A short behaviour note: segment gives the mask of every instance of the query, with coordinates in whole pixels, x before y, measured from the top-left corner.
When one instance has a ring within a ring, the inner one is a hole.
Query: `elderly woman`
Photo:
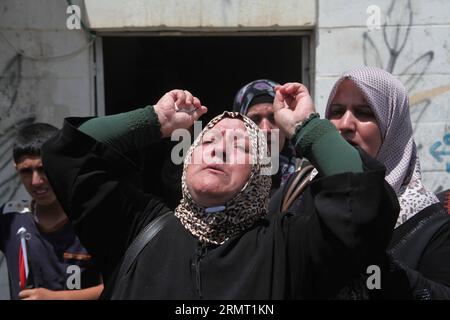
[[[45,170],[61,203],[73,222],[81,240],[101,266],[105,282],[104,298],[129,299],[280,299],[332,297],[347,280],[365,270],[368,264],[376,263],[387,245],[398,213],[398,205],[394,192],[384,180],[384,168],[375,162],[363,163],[357,151],[345,142],[327,119],[310,126],[313,105],[307,89],[298,83],[282,85],[277,92],[279,125],[302,153],[314,158],[314,150],[323,139],[336,141],[342,148],[318,156],[317,164],[325,157],[333,157],[342,165],[322,172],[323,177],[312,183],[306,201],[307,208],[304,215],[268,214],[267,206],[271,179],[265,174],[266,168],[263,159],[267,146],[266,140],[255,123],[238,113],[226,112],[212,120],[195,140],[186,157],[182,181],[183,198],[161,229],[142,250],[125,273],[121,272],[123,262],[138,235],[147,225],[170,210],[153,196],[142,193],[129,179],[136,168],[124,155],[131,150],[148,146],[162,137],[169,137],[175,129],[190,127],[207,109],[187,91],[174,90],[164,95],[156,105],[122,114],[92,119],[68,118],[60,134],[45,144],[43,155]]]
[[[434,194],[426,190],[421,181],[421,172],[412,130],[407,93],[403,85],[388,72],[372,67],[359,67],[344,74],[335,84],[329,97],[325,115],[336,127],[344,139],[353,146],[360,148],[386,166],[386,180],[396,192],[400,205],[400,211],[390,248],[390,254],[404,266],[413,298],[426,299],[450,298],[450,219]]]

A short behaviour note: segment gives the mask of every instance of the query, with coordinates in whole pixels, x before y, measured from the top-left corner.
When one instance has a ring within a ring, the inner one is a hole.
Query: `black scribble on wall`
[[[410,113],[413,126],[413,133],[417,132],[419,126],[422,122],[421,119],[432,104],[432,99],[436,96],[444,93],[450,91],[450,82],[427,90],[419,90],[417,93],[417,86],[423,78],[434,58],[435,54],[433,50],[426,51],[415,58],[408,57],[404,55],[404,60],[401,59],[408,41],[414,41],[411,37],[411,28],[413,24],[413,12],[411,0],[392,0],[385,16],[386,20],[381,27],[382,31],[382,40],[374,41],[374,36],[379,36],[379,33],[364,32],[363,37],[363,57],[365,65],[375,66],[383,69],[389,72],[398,74],[409,94],[410,102]],[[432,146],[432,142],[430,140],[430,146],[419,143],[416,148],[419,150],[427,150],[435,160],[439,162],[439,158]],[[429,181],[434,184],[433,188],[436,193],[442,189],[441,178],[447,181],[449,179],[442,175],[437,181]],[[398,71],[399,67],[399,61],[405,61],[410,62],[403,70]],[[450,166],[450,162],[446,163],[447,171]],[[416,90],[415,94],[411,95],[412,90]],[[387,51],[387,59],[384,53]]]
[[[386,20],[382,27],[383,39],[385,46],[383,49],[388,51],[388,61],[384,63],[380,53],[380,49],[373,40],[369,32],[363,33],[363,57],[365,65],[375,66],[383,69],[391,73],[395,73],[398,60],[402,53],[409,38],[411,28],[413,21],[413,12],[411,4],[411,0],[404,0],[396,1],[392,0],[386,15]],[[411,93],[426,72],[434,58],[434,52],[431,50],[424,53],[399,72],[399,76],[408,77],[402,81],[408,91]],[[413,130],[416,131],[421,118],[431,104],[431,100],[428,97],[410,104],[411,110],[411,119],[413,123]],[[419,144],[418,149],[423,148]]]
[[[12,199],[18,190],[21,184],[18,176],[15,171],[11,169],[13,165],[13,160],[12,156],[13,150],[13,144],[14,138],[18,130],[23,126],[30,124],[34,122],[34,116],[20,121],[16,123],[11,127],[7,128],[2,134],[0,138],[0,155],[1,153],[0,162],[0,171],[2,174],[2,178],[0,181],[0,202],[3,203]]]
[[[1,111],[0,118],[0,122],[6,118],[10,117],[10,113],[13,108],[18,96],[18,90],[20,83],[21,77],[21,73],[22,59],[20,55],[15,55],[6,65],[6,66],[2,72],[0,78],[0,105]]]
[[[385,24],[383,28],[383,39],[388,49],[390,54],[388,62],[386,69],[388,72],[393,73],[397,60],[404,48],[408,39],[412,23],[413,14],[410,0],[408,0],[403,8],[398,8],[398,3],[402,3],[404,1],[395,1],[393,0],[388,10]],[[387,26],[388,22],[391,25],[397,25],[393,33],[389,34],[387,30]],[[402,24],[407,26],[403,36],[402,35]],[[400,12],[400,17],[394,16]],[[391,35],[394,39],[389,39]]]
[[[25,125],[33,123],[35,119],[34,114],[25,111],[17,105],[21,80],[22,56],[16,55],[8,62],[0,75],[0,204],[9,201],[14,197],[21,185],[19,178],[14,169],[12,155],[13,142],[18,130]]]

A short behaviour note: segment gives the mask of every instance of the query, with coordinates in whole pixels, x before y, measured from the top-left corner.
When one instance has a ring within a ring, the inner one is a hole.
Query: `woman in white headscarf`
[[[396,192],[401,207],[390,248],[390,254],[402,264],[408,267],[408,277],[413,297],[425,299],[430,298],[450,298],[450,255],[450,220],[436,196],[425,188],[421,180],[420,166],[410,118],[407,92],[401,82],[384,70],[372,67],[359,67],[343,74],[334,86],[328,100],[325,115],[336,127],[347,142],[363,150],[386,166],[386,180]]]

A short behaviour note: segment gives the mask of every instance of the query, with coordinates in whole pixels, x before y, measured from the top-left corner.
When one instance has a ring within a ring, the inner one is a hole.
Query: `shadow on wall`
[[[387,12],[386,21],[382,27],[384,45],[383,49],[387,49],[389,54],[387,62],[384,62],[380,54],[380,47],[374,41],[368,32],[363,33],[363,56],[365,65],[375,66],[384,69],[389,72],[393,73],[399,58],[404,49],[406,44],[409,39],[411,27],[413,23],[413,13],[411,0],[396,1],[392,0]],[[450,82],[441,86],[433,88],[429,90],[419,91],[410,97],[411,119],[413,122],[413,130],[416,132],[422,117],[432,103],[432,99],[436,96],[450,91]],[[403,82],[408,92],[412,92],[427,71],[434,58],[434,50],[429,50],[415,59],[405,68],[402,71],[398,72],[399,76],[407,76],[406,81]],[[446,132],[441,140],[437,140],[430,146],[429,151],[434,160],[440,163],[445,161],[445,171],[450,174],[450,152],[445,149],[450,147],[450,133]],[[436,185],[433,191],[438,192],[449,186]],[[420,144],[417,147],[420,151],[424,146]],[[388,21],[390,26],[388,29]]]
[[[33,123],[35,119],[34,112],[24,112],[24,109],[28,109],[30,106],[21,107],[17,104],[19,93],[19,89],[21,82],[21,76],[22,58],[20,55],[16,55],[7,63],[5,68],[0,74],[0,205],[14,198],[21,184],[19,179],[12,165],[13,160],[12,155],[13,142],[18,130],[24,126]]]

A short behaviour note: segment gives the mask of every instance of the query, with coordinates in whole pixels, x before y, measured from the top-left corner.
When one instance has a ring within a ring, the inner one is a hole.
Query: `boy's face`
[[[247,116],[255,122],[261,130],[263,130],[267,135],[267,141],[269,150],[271,152],[272,142],[274,146],[278,146],[278,150],[273,151],[279,153],[282,149],[286,141],[286,137],[282,130],[280,130],[278,126],[275,122],[274,116],[273,103],[257,103],[259,104],[252,105],[247,112]],[[274,140],[278,137],[278,141]]]
[[[42,160],[40,156],[21,156],[15,165],[16,169],[23,184],[30,195],[35,200],[37,204],[41,205],[46,206],[53,204],[56,200],[56,196],[53,191],[43,170]]]

